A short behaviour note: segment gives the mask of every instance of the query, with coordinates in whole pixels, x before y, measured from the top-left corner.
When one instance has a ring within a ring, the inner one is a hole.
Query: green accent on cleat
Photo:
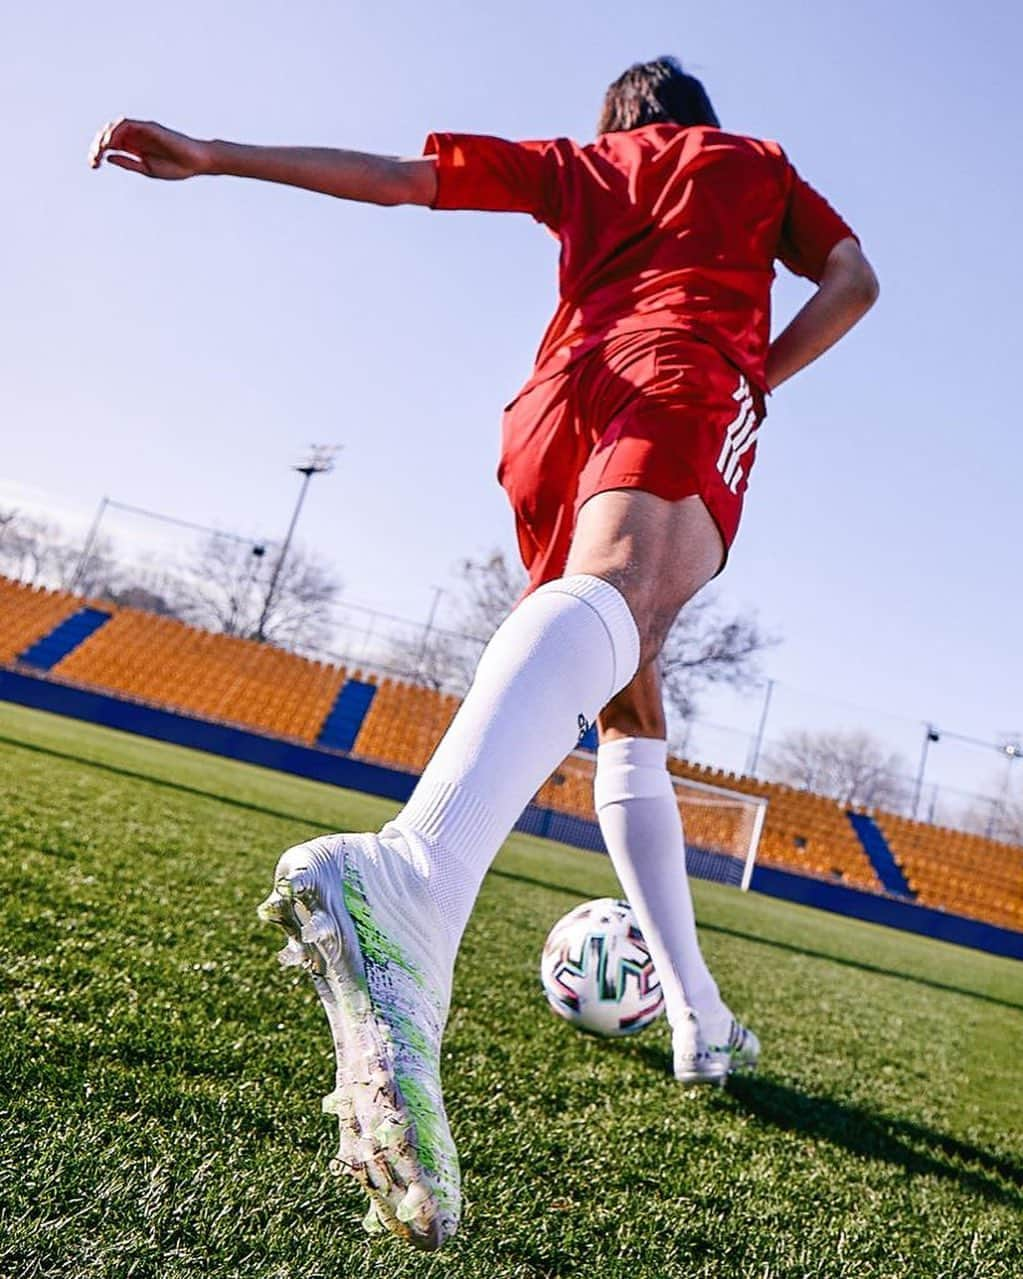
[[[459,1164],[444,1110],[439,1071],[441,1037],[447,1013],[451,966],[443,927],[414,867],[377,836],[323,836],[287,851],[278,862],[274,891],[260,910],[260,917],[283,928],[289,939],[280,961],[309,970],[331,1029],[336,1059],[335,1088],[322,1099],[322,1111],[339,1119],[339,1147],[329,1166],[332,1173],[354,1177],[371,1197],[363,1225],[372,1234],[384,1229],[427,1251],[441,1247],[457,1228],[460,1209]]]
[[[395,1120],[386,1120],[374,1130],[373,1138],[384,1148],[392,1148],[398,1146],[405,1137],[407,1132],[407,1126]]]
[[[382,1233],[386,1228],[379,1215],[378,1209],[375,1200],[371,1200],[370,1206],[361,1223],[363,1228],[367,1233],[372,1235]]]
[[[355,923],[364,959],[383,968],[389,964],[393,964],[416,977],[415,970],[399,947],[387,938],[380,929],[367,902],[361,878],[351,869],[343,882],[344,905]]]

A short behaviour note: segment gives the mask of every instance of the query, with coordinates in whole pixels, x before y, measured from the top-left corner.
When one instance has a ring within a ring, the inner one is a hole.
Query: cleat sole
[[[336,1088],[322,1099],[322,1110],[339,1118],[339,1151],[328,1165],[332,1174],[352,1177],[370,1194],[370,1208],[361,1222],[368,1232],[391,1231],[422,1250],[435,1250],[454,1232],[455,1223],[443,1214],[418,1155],[415,1123],[393,1072],[394,1053],[390,1029],[373,1011],[355,926],[341,901],[321,902],[313,873],[303,868],[290,871],[286,853],[279,864],[274,891],[256,910],[261,920],[283,928],[289,941],[278,957],[283,966],[300,965],[309,970],[332,1031],[337,1062]]]

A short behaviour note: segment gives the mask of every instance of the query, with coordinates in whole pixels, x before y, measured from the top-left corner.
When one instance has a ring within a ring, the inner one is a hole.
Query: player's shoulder
[[[630,130],[603,134],[582,150],[613,160],[645,158],[654,158],[671,154],[687,159],[702,153],[724,153],[743,154],[779,164],[788,164],[784,151],[777,141],[733,132],[710,126],[684,126],[667,123],[656,123]]]
[[[775,140],[708,127],[702,127],[688,131],[696,135],[694,141],[701,147],[709,149],[721,149],[743,153],[770,161],[787,164],[787,157],[781,145]]]

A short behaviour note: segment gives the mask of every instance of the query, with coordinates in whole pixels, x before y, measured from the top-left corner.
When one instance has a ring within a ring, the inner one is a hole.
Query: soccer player
[[[673,1036],[675,1076],[683,1082],[721,1082],[731,1070],[757,1064],[757,1038],[732,1016],[700,954],[685,871],[683,834],[669,775],[657,656],[677,612],[722,569],[738,525],[768,394],[839,340],[874,303],[877,280],[848,225],[797,173],[778,144],[723,132],[703,86],[670,58],[630,67],[608,90],[595,142],[505,140],[447,133],[429,134],[422,158],[402,159],[331,149],[262,147],[196,140],[152,123],[123,119],[100,130],[89,156],[155,179],[221,174],[279,182],[366,203],[529,213],[560,239],[559,306],[542,342],[534,374],[504,415],[500,477],[512,504],[531,591],[492,637],[462,706],[402,812],[378,834],[322,836],[283,853],[261,914],[290,935],[281,959],[309,969],[330,1022],[337,1056],[336,1086],[323,1105],[340,1119],[340,1148],[334,1167],[357,1178],[370,1195],[367,1230],[386,1228],[425,1248],[437,1247],[456,1230],[460,1211],[459,1169],[441,1095],[439,1060],[456,950],[485,872],[529,799],[596,718],[600,734],[595,791],[601,829],[626,896],[636,911],[662,983]],[[770,343],[770,293],[776,259],[818,286],[791,323]]]

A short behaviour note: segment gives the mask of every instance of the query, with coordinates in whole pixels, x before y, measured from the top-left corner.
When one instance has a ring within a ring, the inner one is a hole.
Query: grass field
[[[447,1104],[462,1156],[466,1209],[462,1231],[444,1252],[428,1258],[360,1232],[361,1196],[325,1172],[337,1134],[317,1108],[332,1079],[326,1027],[309,983],[275,965],[279,936],[254,917],[278,849],[316,830],[375,826],[393,810],[386,802],[0,704],[0,865],[3,869],[0,1025],[0,1277],[42,1276],[417,1276],[761,1279],[956,1276],[972,1279],[1023,1274],[1023,966],[706,883],[694,886],[706,952],[730,1000],[762,1035],[763,1071],[722,1091],[683,1091],[669,1079],[669,1039],[663,1022],[632,1041],[606,1043],[582,1037],[548,1013],[537,984],[538,953],[548,926],[578,900],[616,891],[604,859],[523,837],[510,839],[487,881],[460,958],[445,1054]]]

